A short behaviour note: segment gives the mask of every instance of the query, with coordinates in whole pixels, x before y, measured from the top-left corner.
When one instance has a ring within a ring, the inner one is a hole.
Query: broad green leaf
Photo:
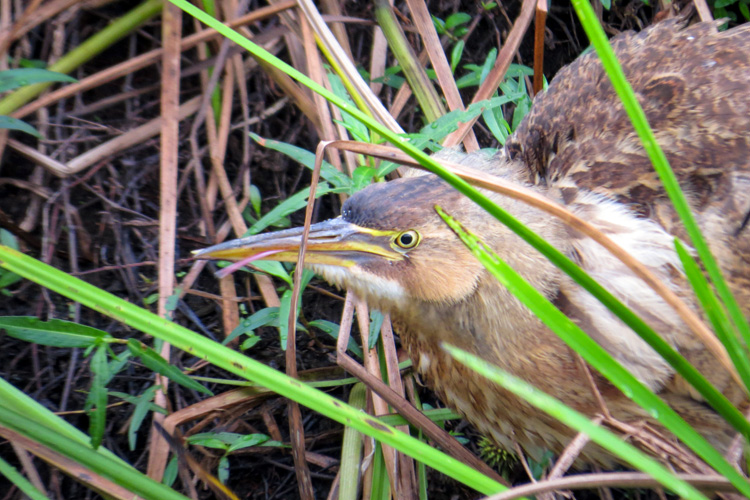
[[[151,370],[162,375],[184,387],[209,395],[213,395],[213,393],[201,384],[184,374],[181,370],[170,364],[161,356],[155,351],[147,347],[140,342],[132,338],[127,340],[127,345],[132,355],[138,357],[145,366]]]
[[[33,343],[55,347],[79,347],[83,348],[95,345],[105,338],[111,338],[108,333],[97,329],[76,323],[57,319],[53,319],[45,322],[36,317],[24,316],[9,316],[0,318],[0,330],[4,330],[11,337]]]

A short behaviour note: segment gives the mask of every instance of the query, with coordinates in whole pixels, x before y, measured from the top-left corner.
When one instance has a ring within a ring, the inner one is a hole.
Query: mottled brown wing
[[[701,23],[685,28],[679,20],[668,20],[638,33],[625,33],[613,39],[612,45],[660,143],[691,200],[694,209],[699,212],[714,201],[725,198],[732,189],[733,174],[750,172],[750,145],[748,138],[750,119],[750,28],[746,26],[718,33],[715,23]],[[662,196],[660,183],[595,53],[590,52],[560,71],[545,93],[536,99],[531,111],[507,143],[509,157],[520,159],[529,167],[532,182],[555,183],[563,178],[585,188],[615,197],[634,206],[643,216],[653,216],[654,202]],[[732,213],[737,228],[742,223],[745,213]]]
[[[745,316],[750,317],[750,229],[746,227],[750,210],[750,29],[747,25],[718,33],[715,23],[700,23],[686,28],[679,20],[668,20],[638,33],[625,33],[612,40],[613,48],[660,144],[686,193],[697,220]],[[559,72],[545,93],[536,99],[531,111],[507,143],[507,155],[526,164],[531,182],[577,186],[615,198],[662,225],[670,234],[686,240],[686,235],[637,136],[596,55],[590,52]],[[691,347],[686,336],[679,344],[681,352],[705,373],[720,373],[712,359],[701,345]],[[669,390],[677,397],[683,397],[686,391],[675,387]]]

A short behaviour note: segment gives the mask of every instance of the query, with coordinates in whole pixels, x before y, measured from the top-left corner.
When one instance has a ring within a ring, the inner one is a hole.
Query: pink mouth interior
[[[271,255],[281,252],[281,250],[269,250],[244,259],[234,263],[222,269],[216,273],[217,278],[222,278],[231,274],[240,268],[256,260],[259,260]]]

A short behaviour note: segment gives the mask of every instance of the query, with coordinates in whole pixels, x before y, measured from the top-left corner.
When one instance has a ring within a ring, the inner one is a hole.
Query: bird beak
[[[369,229],[348,222],[340,217],[311,225],[307,242],[305,262],[309,264],[319,264],[350,267],[355,265],[364,258],[377,256],[389,260],[401,260],[404,256],[391,248],[392,232]],[[226,242],[193,252],[196,259],[228,260],[246,264],[254,260],[269,260],[287,262],[297,262],[304,227],[297,228],[255,235]]]

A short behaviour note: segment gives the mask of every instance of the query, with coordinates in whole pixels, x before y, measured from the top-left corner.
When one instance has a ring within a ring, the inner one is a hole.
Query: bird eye
[[[402,249],[406,249],[407,250],[415,247],[419,242],[419,233],[413,230],[409,230],[398,234],[394,240],[395,244]]]

